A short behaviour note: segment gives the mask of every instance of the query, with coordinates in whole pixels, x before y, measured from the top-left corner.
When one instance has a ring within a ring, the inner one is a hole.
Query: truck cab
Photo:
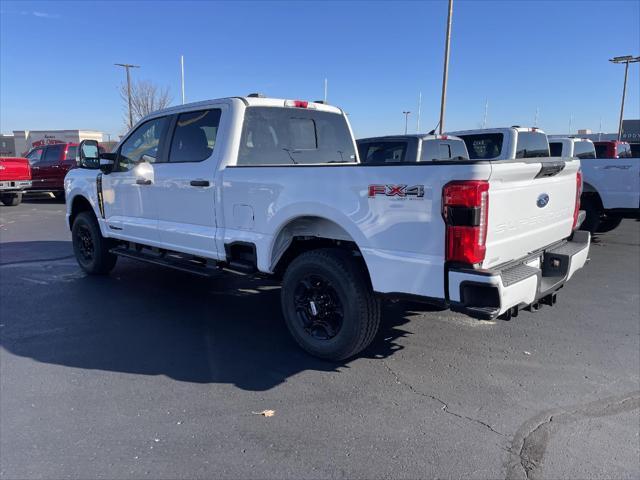
[[[414,135],[404,135],[373,137],[358,139],[357,142],[360,161],[366,164],[377,164],[411,162],[452,161],[460,161],[469,160],[469,156],[464,142],[458,137],[443,135],[426,135],[416,134]]]
[[[524,127],[515,126],[511,127],[469,130],[453,132],[448,133],[461,138],[466,144],[470,160],[487,160],[491,161],[549,157],[549,147],[547,138],[544,132],[536,127]]]

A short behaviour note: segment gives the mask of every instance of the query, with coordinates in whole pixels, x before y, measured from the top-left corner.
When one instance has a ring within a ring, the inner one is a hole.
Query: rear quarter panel
[[[239,240],[254,243],[257,250],[259,271],[270,272],[273,267],[273,250],[275,238],[288,223],[297,218],[311,216],[329,220],[343,229],[360,248],[370,273],[374,289],[379,292],[401,292],[444,299],[444,243],[445,229],[441,214],[442,186],[452,180],[488,179],[491,169],[489,164],[472,164],[446,165],[420,163],[414,165],[392,166],[353,166],[229,167],[223,173],[222,202],[224,232],[221,237],[223,244]],[[369,196],[369,185],[418,185],[424,188],[424,196]]]
[[[586,191],[594,191],[598,193],[605,209],[626,208],[640,208],[640,158],[630,158],[612,159],[586,159],[582,160],[583,179]]]

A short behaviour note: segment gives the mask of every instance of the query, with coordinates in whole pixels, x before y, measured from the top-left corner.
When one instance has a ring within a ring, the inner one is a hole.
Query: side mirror
[[[77,156],[76,161],[81,168],[95,169],[100,168],[99,161],[99,153],[98,142],[94,140],[82,140],[77,150]]]
[[[99,160],[99,168],[104,174],[108,174],[112,172],[114,168],[116,162],[117,154],[113,153],[101,153]]]

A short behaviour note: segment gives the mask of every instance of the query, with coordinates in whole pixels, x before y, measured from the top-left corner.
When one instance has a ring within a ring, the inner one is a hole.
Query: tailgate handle
[[[153,182],[149,179],[138,178],[137,180],[136,178],[136,184],[139,185],[151,185],[152,183]]]
[[[535,177],[536,178],[550,177],[554,176],[562,171],[565,167],[565,161],[552,161],[550,162],[543,162],[540,170]]]

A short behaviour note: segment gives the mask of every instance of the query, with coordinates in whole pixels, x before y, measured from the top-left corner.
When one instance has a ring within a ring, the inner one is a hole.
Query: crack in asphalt
[[[383,360],[381,360],[383,365],[394,378],[396,383],[403,386],[413,393],[420,396],[431,399],[438,402],[442,405],[441,410],[446,413],[455,417],[469,421],[481,425],[495,434],[505,437],[507,436],[503,433],[498,431],[489,424],[480,420],[457,413],[449,410],[448,404],[439,398],[433,395],[417,390],[414,386],[407,382],[402,380],[396,372]]]
[[[570,423],[586,418],[595,418],[613,415],[634,410],[640,408],[640,392],[634,392],[616,397],[611,397],[571,408],[557,409],[543,412],[523,424],[514,437],[510,450],[512,458],[507,467],[507,480],[523,479],[532,480],[536,479],[537,469],[542,465],[547,447],[552,435],[552,429]]]

